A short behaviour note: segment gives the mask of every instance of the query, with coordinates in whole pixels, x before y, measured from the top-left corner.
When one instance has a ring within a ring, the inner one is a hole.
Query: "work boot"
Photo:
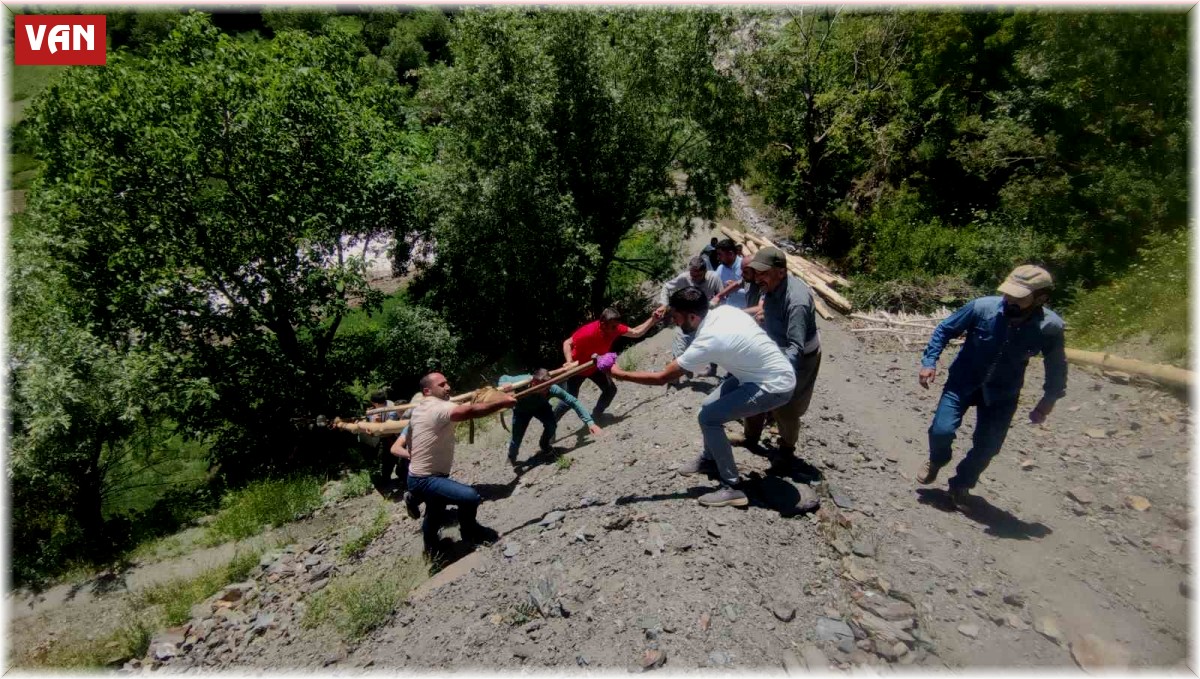
[[[738,506],[747,506],[749,502],[747,497],[744,492],[733,488],[723,484],[719,489],[701,496],[698,500],[701,505],[711,507]]]
[[[923,465],[920,473],[917,478],[918,483],[925,485],[932,483],[936,480],[939,473],[943,465],[933,465],[932,462],[927,460]]]
[[[677,473],[682,476],[688,476],[698,474],[712,474],[716,472],[716,463],[700,454],[692,461],[683,463],[678,469]]]
[[[969,509],[970,497],[969,489],[963,488],[958,488],[950,487],[948,490],[948,495],[951,503],[956,510],[963,511]]]
[[[405,491],[403,495],[403,500],[407,514],[410,518],[415,520],[419,519],[421,515],[419,507],[420,503],[411,492]]]
[[[785,474],[790,472],[796,466],[799,461],[795,454],[795,448],[780,448],[773,457],[768,471],[772,473],[778,473]]]

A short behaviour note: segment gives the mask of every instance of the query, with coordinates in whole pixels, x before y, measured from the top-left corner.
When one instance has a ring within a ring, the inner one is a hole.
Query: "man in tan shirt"
[[[478,524],[476,516],[482,498],[473,488],[449,478],[453,462],[455,441],[454,427],[457,422],[483,417],[517,404],[516,399],[506,393],[494,403],[456,404],[449,401],[451,388],[446,377],[440,373],[430,373],[421,379],[422,392],[425,397],[411,413],[408,438],[411,456],[406,485],[417,501],[424,501],[427,507],[422,527],[425,549],[432,554],[438,553],[439,530],[445,522],[447,505],[458,506],[460,530],[464,541],[471,543],[494,541],[497,533]]]

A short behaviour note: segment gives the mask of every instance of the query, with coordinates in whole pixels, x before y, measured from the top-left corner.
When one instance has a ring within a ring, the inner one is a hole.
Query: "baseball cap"
[[[1012,271],[998,288],[999,292],[1009,295],[1015,298],[1023,298],[1037,291],[1053,289],[1054,285],[1052,275],[1044,269],[1033,265],[1022,265]]]
[[[787,261],[785,253],[777,247],[768,246],[760,249],[755,253],[752,260],[748,266],[758,271],[766,271],[772,268],[787,268]]]

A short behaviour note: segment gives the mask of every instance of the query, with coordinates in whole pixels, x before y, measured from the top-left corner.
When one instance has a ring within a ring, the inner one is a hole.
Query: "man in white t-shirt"
[[[449,401],[451,389],[447,379],[440,373],[430,373],[421,379],[422,392],[425,397],[411,413],[407,438],[410,452],[407,486],[417,501],[425,501],[426,509],[422,531],[426,550],[435,556],[439,553],[439,531],[444,523],[447,505],[457,505],[460,529],[464,541],[474,543],[495,541],[496,533],[478,524],[476,514],[482,498],[474,488],[448,478],[453,462],[455,441],[454,429],[457,422],[483,417],[516,404],[516,399],[505,393],[497,401],[472,404],[457,404]]]
[[[688,287],[671,294],[669,305],[673,322],[694,338],[687,350],[659,372],[633,372],[611,367],[611,376],[615,379],[650,385],[661,385],[674,381],[686,371],[694,371],[713,362],[730,373],[702,402],[698,418],[704,442],[704,450],[698,458],[680,467],[679,474],[716,473],[720,480],[720,488],[699,498],[700,505],[709,506],[744,506],[749,503],[745,493],[737,489],[739,478],[731,447],[724,428],[725,423],[769,411],[786,403],[795,387],[795,370],[779,348],[748,314],[729,306],[721,306],[710,310],[708,296],[698,288]]]

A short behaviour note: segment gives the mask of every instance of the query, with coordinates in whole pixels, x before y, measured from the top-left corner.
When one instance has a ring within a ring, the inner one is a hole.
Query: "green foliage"
[[[375,489],[371,480],[370,472],[364,470],[347,475],[341,482],[338,495],[338,499],[343,499],[361,497],[370,493]]]
[[[747,14],[748,36],[759,47],[738,60],[765,111],[767,143],[755,167],[767,198],[800,218],[804,240],[877,282],[951,275],[990,288],[1013,263],[1034,261],[1049,266],[1067,297],[1122,272],[1140,248],[1159,234],[1184,230],[1187,207],[1187,18],[1183,13],[1000,11],[854,12],[804,7],[782,23]]]
[[[638,370],[641,358],[640,352],[634,348],[630,348],[620,354],[618,358],[618,366],[623,370],[630,371],[634,371]]]
[[[406,558],[388,564],[386,570],[381,573],[361,573],[346,579],[337,579],[309,599],[301,624],[308,629],[328,624],[347,641],[357,641],[390,619],[396,608],[412,589],[428,578],[429,564],[420,558]]]
[[[192,606],[205,600],[229,584],[244,581],[258,565],[261,552],[254,550],[237,552],[229,562],[205,571],[194,577],[178,579],[148,587],[137,595],[139,607],[161,607],[162,622],[167,626],[177,626],[190,619]]]
[[[222,497],[222,508],[208,528],[204,541],[208,544],[217,544],[231,539],[235,540],[258,534],[266,526],[278,526],[302,518],[321,505],[320,481],[313,477],[292,477],[283,479],[270,479],[253,482],[244,488]]]
[[[571,456],[565,455],[560,455],[555,458],[555,466],[560,471],[565,471],[570,469],[574,462],[574,460]]]
[[[440,311],[460,330],[467,348],[495,358],[501,346],[515,347],[517,361],[532,363],[558,355],[559,332],[605,306],[610,270],[622,239],[644,219],[685,232],[689,225],[684,216],[715,213],[729,179],[739,174],[748,141],[741,88],[731,74],[717,72],[712,63],[726,39],[728,26],[720,14],[692,12],[523,12],[505,11],[468,12],[456,17],[450,46],[454,66],[428,70],[422,81],[427,108],[444,124],[438,133],[438,164],[432,168],[427,196],[437,244],[437,266],[426,271],[414,289],[423,302]]]
[[[342,546],[341,553],[343,557],[350,559],[355,558],[362,554],[371,543],[385,532],[390,523],[390,515],[386,505],[382,505],[378,508],[369,525],[361,528],[357,536],[349,540]]]
[[[404,232],[411,227],[414,135],[404,128],[404,94],[361,63],[362,43],[348,30],[334,26],[318,37],[286,30],[270,41],[244,42],[219,33],[202,14],[182,17],[169,38],[139,58],[115,52],[104,69],[72,70],[52,86],[36,108],[36,132],[46,165],[41,185],[30,198],[30,216],[37,229],[60,239],[60,255],[80,297],[71,316],[90,325],[99,338],[118,347],[136,337],[186,356],[189,374],[206,376],[218,396],[209,406],[178,413],[185,429],[215,433],[213,453],[230,481],[317,461],[322,437],[302,434],[292,422],[347,405],[342,386],[367,373],[368,366],[328,363],[336,349],[338,321],[356,299],[377,305],[379,294],[367,288],[358,243]]]
[[[1069,337],[1073,347],[1097,350],[1113,349],[1122,342],[1135,341],[1140,337],[1159,348],[1161,356],[1149,360],[1169,362],[1184,367],[1188,366],[1189,344],[1189,298],[1188,290],[1189,256],[1188,231],[1182,230],[1173,234],[1151,238],[1133,265],[1110,283],[1080,294],[1065,316],[1071,328]]]
[[[95,670],[110,667],[113,661],[144,657],[153,635],[153,625],[136,611],[129,614],[134,620],[105,635],[80,638],[67,635],[53,637],[31,651],[16,652],[12,662],[13,668],[28,669],[58,669]]]

